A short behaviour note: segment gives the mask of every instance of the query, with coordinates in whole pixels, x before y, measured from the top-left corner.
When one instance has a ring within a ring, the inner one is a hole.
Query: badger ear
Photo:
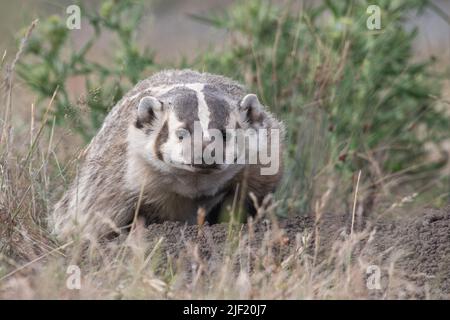
[[[254,94],[247,94],[241,101],[239,104],[239,108],[242,118],[252,124],[258,123],[262,123],[263,119],[263,105],[259,102],[258,97]]]
[[[155,113],[162,111],[162,103],[157,99],[151,96],[146,96],[141,99],[138,106],[137,115],[137,122],[142,124],[143,123],[150,123],[155,117]]]

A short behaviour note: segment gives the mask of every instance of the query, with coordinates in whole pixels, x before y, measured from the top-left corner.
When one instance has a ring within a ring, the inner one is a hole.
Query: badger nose
[[[214,152],[213,150],[211,157],[207,156],[206,157],[202,156],[195,157],[192,164],[194,167],[203,168],[218,168],[218,164],[216,163],[215,162],[214,156]]]
[[[195,168],[202,169],[217,169],[219,168],[217,164],[216,163],[210,164],[203,163],[199,164],[195,164],[191,165]]]

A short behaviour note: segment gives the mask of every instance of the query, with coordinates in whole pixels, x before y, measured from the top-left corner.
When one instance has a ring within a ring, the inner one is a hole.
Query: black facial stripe
[[[156,139],[154,149],[155,147],[155,153],[158,159],[162,161],[163,160],[163,156],[161,150],[161,145],[165,143],[168,139],[168,125],[167,121],[165,121],[161,129],[158,133],[158,135]]]
[[[220,129],[226,127],[227,123],[228,123],[229,115],[231,108],[226,100],[222,98],[221,92],[212,86],[206,85],[203,90],[205,100],[210,112],[210,117],[209,128],[215,128]]]
[[[190,89],[186,87],[177,87],[172,89],[165,94],[161,96],[162,99],[166,99],[169,104],[173,106],[173,110],[178,120],[185,123],[189,126],[195,122],[199,120],[198,115],[198,105],[197,94],[195,90]]]

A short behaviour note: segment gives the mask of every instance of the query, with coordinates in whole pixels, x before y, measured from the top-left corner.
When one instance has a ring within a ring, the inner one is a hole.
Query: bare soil
[[[439,298],[450,299],[450,206],[442,210],[425,209],[423,215],[395,220],[382,219],[367,224],[360,236],[357,244],[352,252],[353,259],[364,257],[369,263],[381,266],[383,289],[368,293],[368,297],[379,298],[385,297],[389,285],[386,280],[389,270],[395,270],[395,274],[404,276],[415,287],[413,296],[410,290],[403,298]],[[336,242],[348,237],[351,221],[346,215],[324,214],[316,225],[314,217],[298,216],[277,221],[261,220],[251,227],[244,225],[236,231],[242,236],[249,236],[250,246],[258,250],[267,237],[267,233],[277,234],[273,248],[274,254],[281,261],[293,248],[297,234],[312,234],[309,248],[311,255],[315,254],[318,260],[329,258],[332,248],[336,249]],[[196,245],[200,257],[209,264],[215,264],[222,259],[228,243],[230,229],[227,224],[206,225],[201,228],[174,222],[166,222],[162,224],[153,224],[148,227],[149,234],[154,240],[164,237],[162,252],[167,256],[180,256]]]

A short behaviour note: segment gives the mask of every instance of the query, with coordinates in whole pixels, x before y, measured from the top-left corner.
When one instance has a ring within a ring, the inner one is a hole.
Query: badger
[[[101,128],[86,149],[73,181],[60,200],[55,205],[49,221],[53,233],[60,239],[69,239],[76,236],[107,237],[126,232],[137,218],[148,224],[170,220],[195,224],[201,212],[206,222],[216,223],[224,209],[224,204],[239,197],[247,214],[255,215],[257,204],[274,192],[282,176],[282,142],[284,135],[283,125],[260,102],[256,95],[248,92],[241,84],[222,76],[188,70],[169,70],[159,72],[140,82],[115,105],[105,119]],[[196,142],[203,152],[212,140],[222,141],[227,150],[228,133],[238,129],[245,130],[253,129],[257,133],[264,131],[263,135],[270,143],[279,146],[275,151],[280,163],[274,172],[265,175],[262,170],[268,164],[237,162],[235,154],[249,151],[248,143],[239,144],[230,163],[206,162],[204,153],[194,156],[185,151]],[[213,138],[209,132],[214,130],[222,134]],[[275,138],[270,137],[268,131],[281,133]],[[195,137],[187,141],[187,135]],[[194,132],[197,128],[200,134]]]

